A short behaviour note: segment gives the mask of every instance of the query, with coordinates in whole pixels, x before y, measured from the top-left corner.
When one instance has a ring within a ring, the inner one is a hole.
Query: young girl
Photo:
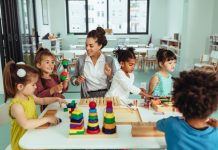
[[[134,73],[133,75],[134,68],[136,61],[136,57],[134,53],[134,49],[132,48],[127,48],[127,50],[122,50],[118,49],[115,53],[118,59],[118,61],[121,67],[115,74],[112,80],[112,82],[111,86],[109,90],[106,94],[105,97],[109,97],[116,96],[120,98],[122,100],[127,100],[130,93],[130,92],[134,94],[138,94],[142,96],[150,97],[151,96],[147,94],[144,89],[141,89],[133,85],[134,79]]]
[[[37,52],[35,58],[35,67],[39,69],[40,75],[39,79],[37,83],[37,88],[35,91],[35,95],[39,97],[58,97],[63,98],[65,97],[61,94],[64,92],[68,89],[68,85],[69,81],[68,78],[62,82],[61,82],[59,77],[58,76],[55,71],[55,66],[56,58],[48,49],[44,48],[41,47]],[[46,106],[41,106],[41,111],[43,111],[44,110]]]
[[[159,49],[156,55],[159,67],[160,67],[160,70],[153,75],[150,81],[149,86],[149,94],[151,94],[154,96],[171,96],[172,86],[173,85],[172,80],[172,75],[169,73],[173,72],[176,64],[176,56],[172,51],[163,49]]]
[[[214,72],[206,72],[197,70],[193,70],[189,72],[181,72],[179,78],[174,79],[174,86],[172,94],[174,98],[174,106],[182,113],[183,117],[171,117],[159,120],[156,125],[157,129],[161,131],[165,132],[165,136],[168,150],[214,150],[218,148],[218,141],[217,143],[218,135],[218,120],[209,118],[211,114],[217,110],[218,106],[218,75]]]
[[[12,98],[10,102],[9,109],[9,113],[12,119],[11,126],[12,124],[11,131],[11,143],[12,149],[17,150],[21,149],[18,144],[18,143],[20,139],[26,131],[28,129],[32,129],[40,126],[46,123],[57,124],[59,120],[57,117],[51,116],[46,117],[38,119],[37,118],[36,107],[34,103],[44,105],[42,104],[47,104],[58,101],[60,103],[66,102],[64,100],[58,97],[42,98],[34,97],[34,92],[36,88],[36,83],[38,79],[38,71],[34,68],[30,66],[23,64],[16,64],[12,61],[11,61],[6,64],[6,65],[4,69],[4,83],[5,97],[7,102],[8,98]]]

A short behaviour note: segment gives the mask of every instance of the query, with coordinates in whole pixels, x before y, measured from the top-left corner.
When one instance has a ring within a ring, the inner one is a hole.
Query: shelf
[[[218,51],[218,36],[211,36],[209,37],[210,39],[210,47],[209,45],[210,51],[215,51],[213,50]]]
[[[42,41],[42,45],[43,47],[48,49],[52,51],[58,51],[62,49],[62,45],[63,41],[62,43],[62,38],[57,38],[57,39],[43,40]]]

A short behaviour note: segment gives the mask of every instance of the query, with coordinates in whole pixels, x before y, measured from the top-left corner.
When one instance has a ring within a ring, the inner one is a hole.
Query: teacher
[[[111,84],[111,80],[116,70],[114,59],[110,56],[108,56],[104,55],[101,51],[102,48],[107,45],[107,40],[106,38],[104,29],[100,27],[97,27],[96,30],[93,30],[89,32],[86,38],[86,53],[78,58],[73,76],[71,78],[71,83],[76,86],[81,85],[81,98],[83,98],[104,97],[106,93],[110,87]]]

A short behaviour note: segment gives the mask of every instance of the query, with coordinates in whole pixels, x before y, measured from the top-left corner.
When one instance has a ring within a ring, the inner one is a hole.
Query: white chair
[[[194,64],[194,69],[200,68],[209,69],[214,71],[218,71],[218,51],[212,51],[210,55],[205,55],[207,54],[202,55],[201,60],[200,58],[200,63],[198,63]]]
[[[151,48],[149,49],[148,47],[147,52],[147,54],[144,60],[144,64],[145,64],[143,69],[146,70],[146,68],[153,68],[155,70],[156,69],[157,61],[156,57],[157,49],[155,48]]]

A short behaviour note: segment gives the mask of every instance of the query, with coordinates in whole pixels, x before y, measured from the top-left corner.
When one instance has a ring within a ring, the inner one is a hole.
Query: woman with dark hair
[[[97,27],[96,30],[93,30],[88,33],[86,40],[86,53],[80,57],[77,61],[75,71],[72,77],[71,78],[71,82],[72,84],[77,86],[81,84],[81,98],[103,97],[104,97],[106,93],[110,87],[111,82],[110,82],[116,70],[115,65],[115,63],[112,57],[102,54],[101,49],[105,46],[107,45],[107,40],[106,38],[104,29],[100,27]]]

